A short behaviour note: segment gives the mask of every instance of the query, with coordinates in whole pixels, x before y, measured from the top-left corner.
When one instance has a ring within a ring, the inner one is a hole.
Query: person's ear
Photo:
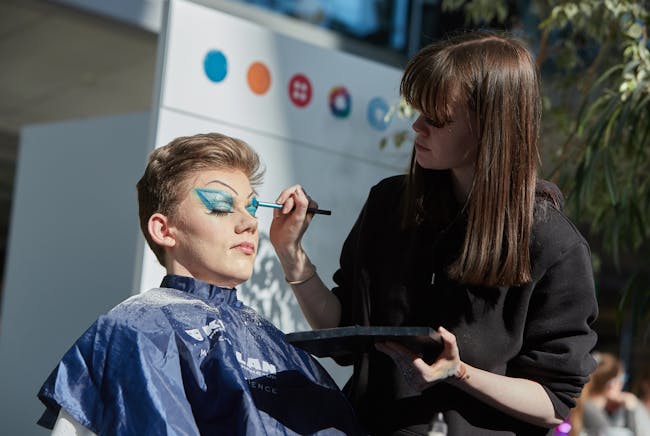
[[[176,240],[167,216],[160,213],[155,213],[149,218],[147,229],[152,240],[157,244],[164,247],[172,247],[176,244]]]

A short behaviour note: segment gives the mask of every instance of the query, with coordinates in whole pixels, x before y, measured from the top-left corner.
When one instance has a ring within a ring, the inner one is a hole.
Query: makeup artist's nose
[[[427,124],[423,115],[419,115],[417,119],[413,122],[412,127],[413,130],[417,133],[421,135],[425,135],[427,134],[427,130],[426,128]]]

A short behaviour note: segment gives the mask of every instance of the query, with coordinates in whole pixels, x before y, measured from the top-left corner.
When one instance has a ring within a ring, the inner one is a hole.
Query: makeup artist
[[[311,327],[317,329],[349,325],[402,326],[429,326],[437,329],[443,340],[443,351],[432,365],[397,343],[377,344],[376,349],[354,359],[354,372],[345,389],[370,434],[426,435],[436,414],[442,411],[451,435],[546,435],[568,415],[595,365],[590,353],[597,340],[591,326],[598,313],[588,244],[562,210],[562,195],[554,184],[538,179],[538,143],[541,105],[537,70],[531,53],[523,43],[511,36],[482,31],[460,34],[423,48],[408,62],[399,87],[403,96],[420,114],[412,127],[416,134],[409,173],[384,179],[374,186],[342,249],[339,270],[334,274],[335,289],[327,289],[300,243],[312,217],[305,209],[316,204],[298,184],[283,191],[276,200],[285,207],[275,212],[270,236],[287,278]]]

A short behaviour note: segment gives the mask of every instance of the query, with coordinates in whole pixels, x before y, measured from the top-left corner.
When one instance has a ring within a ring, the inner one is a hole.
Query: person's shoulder
[[[547,203],[551,204],[556,208],[563,211],[564,203],[564,197],[559,187],[555,184],[549,181],[542,179],[537,179],[535,189],[536,203],[541,204]]]
[[[364,210],[365,221],[365,226],[384,226],[390,221],[399,220],[400,212],[400,204],[407,178],[403,175],[397,175],[382,179],[370,189]]]
[[[562,206],[562,200],[555,200],[538,196],[536,200],[534,212],[533,233],[535,238],[546,242],[555,241],[562,246],[572,245],[576,243],[587,243],[580,231],[572,220],[566,214]]]
[[[406,187],[410,176],[406,174],[399,174],[397,175],[390,176],[381,180],[372,187],[372,191],[387,193],[391,193],[401,194]],[[421,175],[422,183],[432,189],[439,189],[442,187],[448,186],[450,182],[450,170],[433,170],[427,169],[422,171]]]
[[[382,179],[370,188],[366,201],[366,212],[371,211],[376,211],[377,208],[392,207],[399,199],[405,185],[405,176],[401,175],[395,175]]]
[[[397,194],[401,192],[404,188],[406,184],[406,175],[395,175],[393,176],[387,177],[381,180],[377,183],[371,188],[371,195],[384,195],[392,193]]]
[[[185,293],[173,289],[159,288],[154,288],[141,293],[136,294],[128,298],[117,305],[106,314],[100,317],[98,321],[101,326],[117,326],[135,332],[146,330],[159,329],[159,331],[170,329],[168,319],[168,307],[175,307],[181,304],[190,304],[187,299]]]
[[[534,214],[532,249],[533,255],[537,262],[546,263],[551,263],[557,260],[577,245],[585,245],[588,249],[588,243],[575,224],[563,210],[564,199],[559,189],[553,183],[541,181],[542,189],[538,183]]]

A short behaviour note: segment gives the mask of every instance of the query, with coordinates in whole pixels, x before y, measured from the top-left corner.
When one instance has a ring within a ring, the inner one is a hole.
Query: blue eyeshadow
[[[256,213],[258,209],[258,201],[256,197],[253,197],[250,204],[246,206],[246,210],[254,217],[256,216]]]
[[[234,198],[228,193],[224,191],[194,188],[194,190],[197,194],[199,198],[208,210],[222,212],[234,212]]]
[[[197,194],[199,198],[209,211],[222,212],[226,212],[230,213],[234,211],[234,199],[232,195],[224,191],[195,188],[194,190]],[[255,196],[253,197],[250,204],[246,206],[246,209],[251,216],[255,217],[258,207],[258,202]]]

